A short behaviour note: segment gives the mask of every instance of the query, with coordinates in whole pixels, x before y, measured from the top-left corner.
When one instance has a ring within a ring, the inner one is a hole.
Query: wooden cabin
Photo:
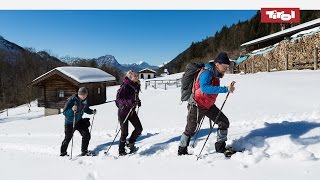
[[[151,69],[146,68],[146,69],[141,70],[138,72],[139,78],[140,79],[151,79],[155,78],[156,71],[155,71]]]
[[[42,95],[40,99],[38,99],[38,107],[45,107],[45,115],[58,114],[65,104],[68,98],[77,93],[78,89],[83,86],[87,88],[89,93],[87,99],[90,106],[104,103],[106,100],[106,86],[116,85],[115,77],[101,70],[96,68],[84,67],[74,67],[69,66],[65,67],[58,67],[42,75],[35,79],[31,82],[31,86],[37,87],[42,90]]]
[[[258,49],[264,48],[275,44],[285,39],[290,39],[290,35],[291,36],[302,31],[307,30],[320,26],[320,18],[304,23],[298,25],[281,31],[256,39],[252,40],[241,45],[241,55],[243,55]]]

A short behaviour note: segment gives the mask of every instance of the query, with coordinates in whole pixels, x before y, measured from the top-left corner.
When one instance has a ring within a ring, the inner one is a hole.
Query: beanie
[[[86,87],[80,87],[78,91],[78,95],[87,95],[88,93],[88,91]]]
[[[220,53],[219,53],[217,57],[213,60],[208,61],[211,62],[216,62],[222,64],[226,64],[230,65],[230,61],[227,54],[228,53],[222,52]]]

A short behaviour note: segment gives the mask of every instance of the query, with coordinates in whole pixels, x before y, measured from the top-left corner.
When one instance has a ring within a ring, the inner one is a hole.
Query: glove
[[[235,89],[235,87],[231,85],[229,86],[228,87],[228,92],[229,92],[233,93]]]
[[[97,110],[95,108],[93,111],[94,116],[97,112]]]
[[[73,111],[76,112],[77,112],[77,105],[74,105],[72,108]]]
[[[134,105],[131,107],[138,107],[136,106],[140,107],[141,105],[141,101],[139,100],[135,100],[135,102],[134,100],[132,104]]]

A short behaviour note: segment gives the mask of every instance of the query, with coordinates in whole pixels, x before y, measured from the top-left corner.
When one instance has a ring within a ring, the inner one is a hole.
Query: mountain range
[[[120,64],[113,55],[105,55],[97,58],[90,59],[88,60],[93,60],[100,66],[105,65],[117,68],[124,72],[125,71],[131,70],[138,71],[147,68],[156,70],[160,67],[151,65],[143,61],[137,62],[139,63],[125,64]],[[61,58],[61,60],[68,63],[72,63],[73,61],[77,61],[82,59],[82,58],[64,57]]]
[[[100,57],[86,60],[94,60],[100,66],[104,65],[114,67],[124,72],[130,70],[138,71],[147,68],[156,70],[160,67],[151,65],[143,61],[138,62],[140,63],[125,64],[121,64],[117,61],[115,57],[111,55],[105,55]],[[26,50],[20,46],[14,43],[7,40],[1,36],[0,37],[0,50],[13,55],[12,57],[14,57],[20,53]],[[70,64],[74,61],[81,60],[83,60],[83,58],[77,58],[66,56],[65,57],[57,58],[60,60],[69,64]],[[38,55],[42,56],[43,51],[41,51],[37,53],[40,54]]]

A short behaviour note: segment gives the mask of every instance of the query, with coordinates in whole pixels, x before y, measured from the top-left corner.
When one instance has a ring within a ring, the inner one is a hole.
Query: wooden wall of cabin
[[[53,76],[43,81],[41,84],[44,84],[45,88],[44,99],[46,100],[45,105],[46,108],[63,108],[65,104],[67,99],[76,93],[77,93],[78,87],[69,81],[65,79],[64,79],[58,75],[53,75]],[[59,97],[60,90],[63,91],[63,97]]]
[[[39,102],[38,106],[40,107],[53,108],[63,108],[65,104],[67,99],[73,95],[76,94],[78,89],[83,86],[87,88],[88,88],[89,93],[88,98],[88,102],[90,106],[104,103],[106,100],[106,86],[116,85],[116,82],[111,81],[113,82],[102,83],[98,82],[99,83],[91,83],[79,84],[79,86],[74,85],[73,83],[68,80],[63,78],[56,74],[54,75],[53,75],[49,78],[43,81],[39,84],[43,91],[43,95],[40,100],[39,98]],[[64,97],[59,97],[59,91],[61,90],[63,91]]]
[[[105,102],[106,100],[106,84],[104,83],[89,83],[85,84],[81,84],[81,86],[87,87],[89,92],[88,98],[88,102],[90,106],[95,105],[101,104]]]

